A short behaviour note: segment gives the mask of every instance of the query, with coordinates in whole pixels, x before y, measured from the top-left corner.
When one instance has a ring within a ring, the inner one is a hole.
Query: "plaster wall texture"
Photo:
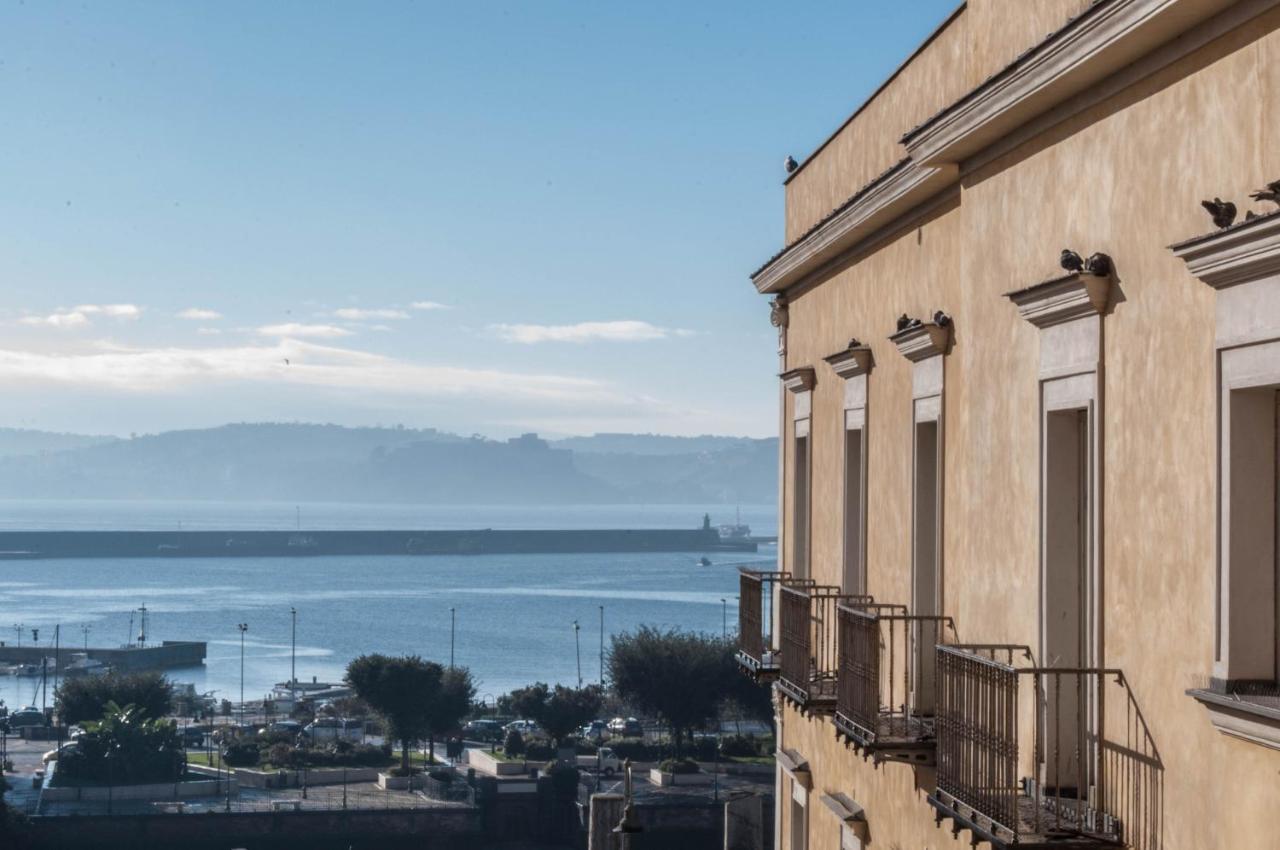
[[[945,357],[942,556],[945,611],[955,618],[960,641],[1038,644],[1040,449],[1039,331],[1002,294],[1056,275],[1060,249],[1108,253],[1117,264],[1112,306],[1102,320],[1101,483],[1102,661],[1124,670],[1165,762],[1163,846],[1169,850],[1270,845],[1273,815],[1280,807],[1280,752],[1221,735],[1185,689],[1202,685],[1213,668],[1217,446],[1213,290],[1192,276],[1165,246],[1212,229],[1198,201],[1217,195],[1249,207],[1247,192],[1280,177],[1280,12],[1274,10],[964,177],[954,197],[866,253],[850,258],[817,285],[791,296],[786,368],[813,366],[818,374],[812,400],[811,574],[821,582],[840,583],[842,553],[842,381],[821,361],[855,336],[872,347],[875,365],[868,380],[868,590],[881,602],[909,602],[912,444],[911,366],[887,339],[899,314],[927,317],[940,308],[955,318],[954,347]],[[808,758],[812,767],[811,848],[838,847],[839,830],[816,796],[842,790],[866,807],[874,847],[961,847],[946,826],[938,827],[907,766],[885,765],[876,770],[836,741],[832,725],[783,709],[783,743]],[[965,15],[974,52],[1004,25],[998,0],[974,0]],[[1074,4],[1028,3],[1044,16],[1017,24],[1032,31]],[[784,481],[784,511],[789,523],[794,502],[789,474]],[[897,134],[913,122],[898,110],[892,129]],[[924,75],[902,78],[904,86],[926,84]]]
[[[1091,0],[971,0],[918,54],[844,125],[786,186],[785,238],[788,243],[819,221],[875,177],[903,158],[900,136],[955,101],[991,75],[1005,67],[1028,46],[1035,43],[1087,7]]]

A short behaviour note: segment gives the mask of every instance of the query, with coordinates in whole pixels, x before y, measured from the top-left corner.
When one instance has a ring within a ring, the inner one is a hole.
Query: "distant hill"
[[[117,441],[116,437],[71,434],[22,429],[0,428],[0,458],[60,451],[104,444]]]
[[[713,436],[688,438],[617,434],[548,442],[531,435],[504,441],[404,428],[348,428],[331,425],[257,423],[170,432],[124,439],[45,435],[65,438],[64,442],[29,440],[30,445],[63,446],[5,455],[0,431],[0,498],[184,499],[451,503],[455,504],[767,502],[776,498],[777,441]]]
[[[572,450],[578,453],[603,453],[637,455],[687,455],[743,448],[762,441],[749,438],[707,435],[688,437],[648,434],[598,433],[591,436],[571,437],[552,441],[553,446]]]

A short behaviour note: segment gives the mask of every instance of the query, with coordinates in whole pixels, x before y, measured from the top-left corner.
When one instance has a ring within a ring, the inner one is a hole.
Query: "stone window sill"
[[[1275,698],[1254,698],[1218,693],[1201,689],[1191,689],[1185,692],[1207,708],[1212,725],[1220,732],[1270,748],[1280,750],[1280,701]]]

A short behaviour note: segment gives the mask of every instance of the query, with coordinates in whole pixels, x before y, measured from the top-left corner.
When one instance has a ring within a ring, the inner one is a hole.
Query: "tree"
[[[614,635],[608,659],[610,678],[618,695],[640,709],[658,716],[671,728],[677,756],[682,753],[684,740],[688,732],[699,727],[716,714],[730,686],[727,677],[732,671],[725,662],[728,645],[725,641],[705,635],[673,629],[665,631],[649,626],[641,626],[636,632]]]
[[[99,676],[88,676],[64,679],[55,695],[55,705],[58,715],[66,725],[100,720],[104,715],[107,705],[114,702],[118,706],[133,706],[140,715],[151,718],[162,718],[172,710],[172,686],[158,671],[122,674],[110,673]]]
[[[595,717],[599,713],[603,700],[601,689],[594,685],[578,688],[570,688],[557,684],[553,690],[545,683],[539,682],[512,692],[511,697],[512,706],[520,715],[536,721],[559,746],[580,726]]]
[[[409,772],[409,753],[412,742],[424,738],[431,730],[431,705],[441,689],[445,670],[440,664],[424,660],[417,656],[390,657],[382,654],[369,654],[358,657],[348,664],[345,680],[365,702],[384,719],[388,728],[388,737],[402,744],[401,770]]]
[[[428,755],[429,759],[434,759],[434,745],[436,736],[443,735],[455,730],[463,719],[470,711],[476,693],[476,689],[469,670],[463,667],[451,667],[444,670],[438,690],[428,701],[427,706],[428,719],[426,728],[429,746]]]
[[[171,720],[149,717],[135,705],[121,706],[113,702],[108,702],[100,721],[84,721],[85,733],[77,739],[77,746],[60,754],[57,775],[67,781],[112,784],[131,784],[178,781],[185,767],[185,749],[175,723]]]

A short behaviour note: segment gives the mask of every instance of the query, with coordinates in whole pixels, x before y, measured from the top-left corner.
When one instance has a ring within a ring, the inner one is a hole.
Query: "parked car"
[[[579,734],[583,739],[598,742],[605,740],[609,737],[609,731],[604,720],[594,720],[580,728]]]
[[[324,741],[341,740],[358,741],[362,740],[364,732],[363,720],[337,718],[320,718],[304,727],[301,734],[312,741]]]
[[[15,729],[28,726],[44,726],[46,721],[44,714],[39,709],[32,706],[28,706],[13,712],[9,715],[8,724],[10,729]]]
[[[622,760],[616,754],[612,748],[606,747],[601,747],[597,752],[596,761],[595,763],[601,775],[607,777],[611,777],[616,773],[621,772],[623,768]]]
[[[64,743],[59,747],[44,753],[42,757],[42,763],[48,765],[50,761],[56,760],[63,753],[69,753],[75,751],[79,746],[77,742],[72,741]]]
[[[608,723],[608,730],[613,736],[630,737],[643,737],[643,728],[639,721],[633,717],[625,718],[619,717],[615,717]]]
[[[524,719],[519,719],[510,722],[503,727],[504,732],[517,731],[525,738],[536,737],[541,737],[543,733],[536,721]]]
[[[204,744],[207,731],[204,727],[186,727],[181,730],[184,746],[188,748],[201,748]]]
[[[474,719],[466,723],[462,730],[464,737],[481,741],[495,741],[501,739],[503,732],[503,727],[496,721],[489,719]]]
[[[297,721],[291,720],[279,720],[272,723],[259,729],[257,734],[260,736],[279,733],[298,734],[303,731],[303,725]]]

